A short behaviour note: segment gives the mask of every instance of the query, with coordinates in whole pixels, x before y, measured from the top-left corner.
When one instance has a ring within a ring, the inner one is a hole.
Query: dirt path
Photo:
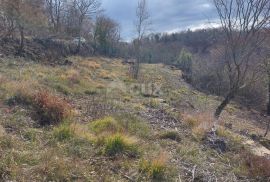
[[[243,142],[243,144],[249,148],[254,155],[265,157],[266,155],[266,157],[270,157],[270,150],[260,144],[256,143],[252,140],[246,138]]]

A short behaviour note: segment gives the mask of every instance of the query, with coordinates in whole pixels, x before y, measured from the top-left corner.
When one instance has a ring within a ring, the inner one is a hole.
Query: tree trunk
[[[19,28],[20,34],[20,46],[18,52],[19,55],[21,55],[23,51],[24,47],[24,29],[21,25]]]
[[[265,138],[268,134],[270,127],[270,120],[268,120],[268,122],[265,134],[264,135]]]
[[[264,137],[266,137],[270,129],[270,122],[269,118],[270,114],[270,73],[268,76],[268,101],[267,110],[268,122],[265,134],[264,133]]]
[[[141,43],[139,39],[138,45],[134,45],[138,48],[136,48],[138,56],[137,55],[137,59],[136,62],[134,66],[135,66],[134,71],[135,69],[134,78],[137,79],[138,79],[139,75],[140,68],[141,54]]]
[[[138,79],[139,74],[140,60],[138,59],[135,64],[135,68],[134,71],[135,69],[134,78],[137,79]]]
[[[237,91],[231,90],[227,95],[220,105],[218,107],[215,112],[215,115],[214,115],[217,120],[220,116],[222,112],[225,108],[230,102],[234,97],[236,92]]]
[[[79,23],[80,21],[79,30],[79,40],[77,50],[77,54],[79,54],[81,50],[81,38],[83,23],[83,19],[85,18],[81,17],[80,18]]]
[[[77,50],[77,54],[79,54],[81,49],[81,35],[79,35],[79,40]]]

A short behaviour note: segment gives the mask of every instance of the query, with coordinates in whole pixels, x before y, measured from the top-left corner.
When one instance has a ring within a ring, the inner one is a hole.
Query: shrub
[[[90,124],[90,129],[96,133],[101,133],[106,131],[111,132],[113,133],[118,132],[122,129],[114,118],[110,117],[105,117],[105,118],[97,120],[91,123]]]
[[[142,160],[140,163],[140,171],[147,173],[149,177],[153,178],[151,179],[156,179],[160,180],[165,178],[165,175],[167,167],[166,164],[167,158],[164,154],[160,154],[158,158],[151,161]]]
[[[138,153],[137,146],[135,145],[136,141],[132,138],[130,138],[124,135],[120,134],[116,134],[106,138],[105,145],[105,154],[109,155],[110,156],[114,156],[118,154],[121,154],[126,153],[131,156],[136,156]]]
[[[70,104],[64,100],[53,95],[46,91],[41,91],[36,93],[31,90],[27,88],[22,87],[15,92],[15,96],[10,99],[9,99],[8,103],[11,104],[16,104],[14,103],[22,104],[30,106],[32,106],[35,111],[37,117],[43,125],[48,124],[56,124],[61,122],[69,118],[72,114],[72,108]]]
[[[178,133],[176,132],[178,131],[168,131],[164,132],[163,134],[161,134],[160,138],[163,139],[169,139],[177,141],[181,141],[181,139]]]
[[[192,54],[187,51],[188,50],[182,49],[178,58],[176,62],[177,66],[184,72],[184,78],[186,78],[188,82],[189,81],[191,80],[192,70],[192,62],[193,62],[192,58]]]
[[[42,125],[43,124],[57,124],[61,122],[62,122],[70,117],[72,112],[71,113],[72,109],[69,103],[62,99],[52,95],[45,91],[43,91],[36,94],[35,97],[34,101],[33,106],[39,119]]]

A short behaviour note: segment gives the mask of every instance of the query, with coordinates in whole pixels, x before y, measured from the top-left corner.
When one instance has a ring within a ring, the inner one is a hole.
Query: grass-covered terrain
[[[217,134],[227,142],[227,148],[225,152],[220,152],[209,145],[205,142],[206,134],[212,126],[213,121],[212,116],[213,110],[219,102],[219,98],[201,93],[192,88],[181,79],[181,71],[172,69],[161,64],[142,64],[140,78],[136,81],[129,76],[129,66],[122,64],[122,60],[103,58],[94,58],[70,57],[71,65],[47,65],[14,58],[5,58],[0,61],[0,181],[255,181],[269,181],[270,162],[262,151],[269,154],[269,150],[265,148],[257,141],[250,143],[249,135],[258,135],[263,133],[263,118],[256,113],[248,111],[232,103],[223,114]]]

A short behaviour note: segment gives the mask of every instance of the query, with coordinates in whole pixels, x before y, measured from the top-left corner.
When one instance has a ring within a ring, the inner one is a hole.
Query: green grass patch
[[[181,141],[181,138],[177,131],[167,131],[163,133],[160,135],[161,140],[162,139],[169,139],[179,142]]]
[[[126,113],[124,114],[123,114],[115,116],[116,120],[117,120],[121,127],[125,129],[125,131],[131,134],[144,138],[148,138],[150,135],[150,128],[146,121],[142,120],[142,119],[131,114]]]
[[[122,134],[116,134],[106,138],[105,143],[105,148],[104,150],[105,154],[109,155],[110,156],[114,156],[118,154],[123,154],[125,153],[129,155],[130,156],[137,156],[138,154],[138,147],[136,144],[136,140],[133,138],[128,137]]]
[[[66,123],[64,123],[59,126],[55,128],[54,127],[53,134],[54,138],[59,141],[62,141],[69,140],[75,136],[75,132],[73,128],[72,128],[70,124]]]
[[[90,124],[89,126],[91,130],[98,134],[105,132],[113,132],[111,133],[119,132],[123,129],[122,128],[116,120],[112,117],[105,117],[105,118],[97,120],[91,123]]]

